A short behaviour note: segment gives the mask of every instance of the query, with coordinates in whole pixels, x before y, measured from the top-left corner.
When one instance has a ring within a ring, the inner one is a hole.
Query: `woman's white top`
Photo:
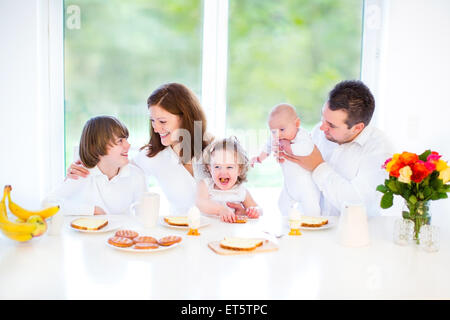
[[[56,204],[60,204],[60,212],[66,215],[93,215],[95,206],[102,208],[108,214],[129,214],[129,208],[132,203],[137,201],[143,193],[147,191],[147,184],[142,170],[131,164],[122,167],[116,176],[109,180],[107,176],[101,172],[97,166],[89,170],[90,174],[85,178],[73,179],[67,179],[57,187],[44,199],[43,204],[45,206]]]
[[[191,207],[195,206],[196,192],[196,181],[204,177],[203,166],[199,165],[194,162],[192,166],[194,175],[193,177],[188,170],[182,164],[179,157],[171,147],[167,147],[153,157],[147,157],[148,150],[147,148],[140,151],[138,155],[133,159],[133,163],[143,170],[145,175],[155,177],[170,205],[170,214],[177,215],[186,215]]]
[[[244,202],[246,197],[247,191],[245,184],[243,183],[234,186],[228,190],[224,190],[216,189],[214,182],[212,178],[207,178],[203,180],[207,186],[210,201],[211,200],[216,201],[226,206],[226,203],[229,202],[239,203]]]

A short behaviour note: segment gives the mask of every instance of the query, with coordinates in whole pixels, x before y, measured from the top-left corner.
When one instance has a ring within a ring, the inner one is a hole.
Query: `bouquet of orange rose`
[[[376,190],[383,193],[380,205],[384,209],[391,207],[393,204],[393,195],[399,195],[405,199],[406,209],[402,213],[404,219],[409,219],[413,221],[415,225],[414,232],[414,238],[418,243],[418,238],[421,226],[430,223],[431,218],[428,204],[430,200],[437,200],[447,198],[447,193],[450,192],[450,168],[437,152],[428,150],[420,155],[414,153],[406,152],[399,154],[394,154],[392,158],[387,159],[382,167],[389,173],[389,178],[385,180],[384,184],[378,185]]]

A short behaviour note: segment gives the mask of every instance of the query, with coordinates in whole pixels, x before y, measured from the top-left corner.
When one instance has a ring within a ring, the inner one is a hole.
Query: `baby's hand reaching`
[[[250,161],[250,166],[253,167],[254,167],[255,163],[261,163],[261,161],[260,161],[258,156],[254,157],[252,157]]]
[[[231,209],[226,207],[222,207],[219,212],[219,216],[222,221],[225,222],[234,223],[236,218],[235,215],[234,211]]]
[[[261,208],[257,207],[250,207],[246,209],[246,213],[249,218],[258,218],[261,214]]]
[[[291,143],[289,140],[285,139],[281,139],[279,142],[280,150],[281,150],[289,154],[292,154]]]

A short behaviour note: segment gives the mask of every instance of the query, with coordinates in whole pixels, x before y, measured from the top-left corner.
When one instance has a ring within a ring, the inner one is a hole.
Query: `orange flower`
[[[417,161],[412,168],[413,173],[410,179],[416,183],[419,183],[429,175],[432,172],[428,170],[423,161]]]
[[[419,162],[419,158],[417,154],[408,152],[403,152],[399,157],[399,161],[400,161],[406,165],[414,165],[418,160]]]
[[[390,166],[390,172],[389,170],[390,175],[398,178],[400,174],[399,171],[405,166],[402,162],[398,161],[396,162],[395,162],[391,165]]]
[[[385,164],[385,169],[390,173],[392,169],[392,166],[397,163],[400,155],[398,154],[394,154],[392,158],[388,159],[390,161],[386,161]]]

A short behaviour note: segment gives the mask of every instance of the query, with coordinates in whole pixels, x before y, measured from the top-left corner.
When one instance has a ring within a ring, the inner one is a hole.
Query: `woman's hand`
[[[235,214],[232,209],[226,207],[222,207],[219,212],[219,216],[222,221],[230,223],[234,223],[236,219]]]
[[[234,213],[237,215],[244,215],[246,214],[245,209],[242,203],[239,203],[227,202],[227,206],[234,210]]]
[[[89,171],[87,168],[83,167],[81,162],[82,161],[78,160],[77,161],[71,164],[67,171],[66,180],[67,178],[72,179],[78,179],[79,177],[83,177],[83,178],[87,177],[88,174],[89,176]]]
[[[249,218],[259,218],[260,214],[261,216],[262,209],[258,207],[250,207],[246,209],[246,213]]]
[[[311,154],[307,156],[296,156],[292,154],[289,154],[285,152],[280,152],[280,157],[295,163],[299,165],[305,169],[312,172],[313,171],[322,163],[324,162],[323,158],[320,152],[317,147],[318,146],[314,146],[314,148]]]

